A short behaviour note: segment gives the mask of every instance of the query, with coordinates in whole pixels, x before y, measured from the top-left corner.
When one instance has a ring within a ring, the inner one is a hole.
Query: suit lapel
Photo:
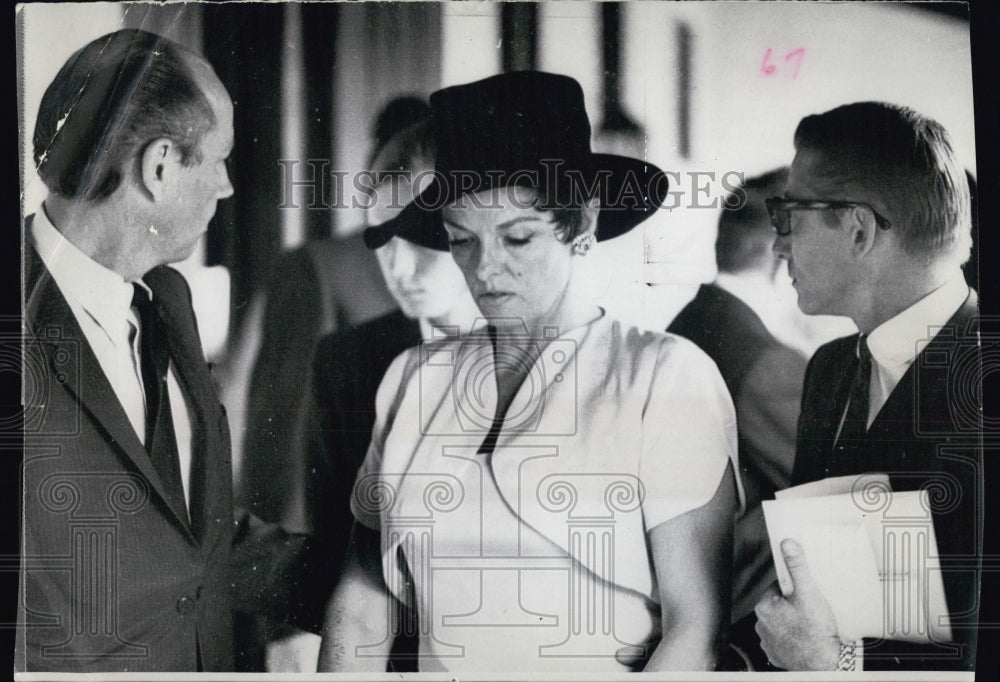
[[[818,414],[830,415],[820,424],[823,452],[829,463],[824,474],[825,476],[838,475],[841,470],[850,469],[850,463],[837,456],[835,446],[841,420],[845,412],[852,385],[857,371],[857,359],[855,351],[857,344],[858,334],[850,337],[850,344],[845,346],[844,353],[838,359],[829,377],[828,408]]]
[[[29,333],[45,347],[47,360],[54,375],[65,377],[64,385],[75,397],[83,413],[101,427],[109,440],[143,476],[173,515],[179,527],[192,539],[185,514],[171,506],[170,498],[146,451],[127,416],[67,302],[45,266],[32,247],[26,250],[27,267],[25,320]]]
[[[905,467],[907,444],[933,433],[954,430],[938,422],[944,415],[950,415],[948,382],[956,378],[956,346],[956,342],[978,333],[978,329],[971,326],[978,309],[977,294],[972,289],[964,303],[926,346],[918,354],[888,398],[869,429],[865,445],[864,461],[869,467],[882,470]],[[892,444],[891,458],[884,452],[886,444]]]

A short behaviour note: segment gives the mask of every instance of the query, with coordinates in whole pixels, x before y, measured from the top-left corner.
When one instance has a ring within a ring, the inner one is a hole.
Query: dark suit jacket
[[[280,257],[268,286],[262,340],[249,387],[247,429],[238,502],[268,521],[280,521],[297,530],[305,528],[304,511],[308,505],[299,495],[307,486],[311,472],[306,462],[305,431],[308,419],[306,402],[311,384],[311,365],[317,342],[325,335],[363,323],[395,309],[396,305],[385,284],[373,253],[364,246],[361,235],[348,238],[317,240]]]
[[[345,330],[323,338],[317,348],[313,371],[312,402],[310,406],[309,455],[310,468],[315,472],[305,496],[308,501],[307,512],[313,529],[330,534],[330,546],[341,548],[338,554],[342,555],[352,521],[349,503],[355,478],[370,445],[375,418],[375,401],[377,389],[393,359],[421,341],[419,323],[396,311],[350,330]]]
[[[23,476],[22,560],[17,651],[16,669],[30,671],[231,671],[233,659],[231,608],[235,604],[268,610],[264,602],[272,596],[275,615],[297,606],[315,609],[316,587],[303,579],[316,567],[301,564],[310,557],[306,541],[245,517],[235,518],[232,501],[230,443],[226,415],[203,357],[187,284],[177,271],[161,266],[144,276],[165,323],[170,354],[180,382],[192,405],[192,467],[190,524],[185,509],[172,506],[162,483],[59,288],[31,247],[26,252],[25,346],[24,380],[26,424]],[[320,615],[314,611],[306,618],[314,628]],[[299,587],[310,596],[308,600],[294,593]]]
[[[741,477],[746,494],[747,512],[737,521],[734,547],[733,620],[738,620],[750,614],[764,591],[776,578],[760,505],[762,499],[772,499],[775,491],[789,486],[794,461],[796,426],[806,365],[805,358],[773,337],[750,307],[720,287],[711,284],[701,286],[695,298],[676,316],[667,331],[690,339],[711,357],[718,367],[736,406]]]
[[[952,621],[954,644],[908,645],[898,642],[865,640],[864,669],[939,669],[970,670],[974,669],[982,534],[983,462],[981,412],[981,365],[978,337],[977,297],[974,292],[928,346],[916,358],[870,426],[860,456],[853,458],[834,457],[833,448],[837,427],[847,401],[856,361],[857,335],[834,341],[820,348],[809,363],[805,383],[793,483],[800,484],[828,477],[876,472],[888,473],[893,491],[928,489],[935,533],[942,561],[945,594]]]

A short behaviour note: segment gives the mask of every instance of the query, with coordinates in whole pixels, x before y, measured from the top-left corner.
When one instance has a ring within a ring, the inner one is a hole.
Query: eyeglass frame
[[[869,204],[863,202],[849,201],[806,200],[788,199],[779,197],[765,199],[765,203],[772,226],[778,236],[789,236],[792,231],[790,218],[788,222],[786,231],[782,231],[775,219],[778,210],[832,210],[861,207],[866,208],[871,211],[878,226],[882,229],[890,229],[892,225],[890,221],[879,213]]]

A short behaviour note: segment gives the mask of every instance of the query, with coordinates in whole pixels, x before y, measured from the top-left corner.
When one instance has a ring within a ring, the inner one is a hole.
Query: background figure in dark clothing
[[[382,274],[400,309],[351,329],[342,330],[320,340],[314,361],[309,434],[309,470],[314,472],[304,492],[307,523],[327,539],[335,554],[333,559],[338,566],[344,555],[353,518],[350,511],[350,498],[358,470],[368,450],[374,425],[376,392],[392,360],[409,347],[443,334],[468,333],[479,314],[461,273],[448,252],[435,251],[397,238],[375,251]],[[433,168],[433,137],[429,120],[415,124],[392,139],[372,165],[375,169],[409,172],[411,177]],[[389,219],[418,194],[420,188],[409,183],[406,177],[395,175],[376,187],[377,206],[369,214],[369,221],[376,225]],[[399,637],[389,664],[396,670],[415,670],[416,638]]]
[[[247,405],[247,423],[237,497],[244,505],[266,520],[282,522],[297,531],[306,527],[307,504],[300,495],[310,474],[305,462],[306,422],[305,406],[311,374],[311,362],[318,339],[339,329],[348,328],[381,316],[397,307],[384,282],[374,255],[365,247],[359,234],[349,237],[314,240],[279,257],[267,288],[262,339],[251,379]],[[424,100],[414,97],[402,97],[390,101],[379,114],[372,128],[373,149],[368,161],[370,170],[387,170],[392,167],[373,165],[393,136],[428,115],[429,108]]]
[[[737,415],[740,471],[746,494],[746,511],[737,521],[734,547],[733,618],[734,624],[750,614],[762,593],[776,579],[760,502],[790,484],[795,451],[796,424],[807,359],[772,335],[762,318],[776,317],[769,313],[771,303],[781,298],[773,294],[782,263],[772,251],[773,232],[763,200],[781,192],[787,179],[787,167],[748,180],[727,201],[738,208],[721,212],[715,251],[719,273],[716,282],[702,286],[693,300],[677,316],[667,330],[692,340],[715,361],[734,401]]]
[[[397,305],[386,286],[375,256],[365,247],[359,233],[352,236],[317,239],[279,256],[266,286],[260,345],[246,391],[246,424],[236,479],[236,499],[263,519],[279,522],[299,532],[312,525],[309,502],[304,497],[312,474],[306,455],[309,391],[314,353],[318,339],[339,329],[347,329],[395,310]],[[290,663],[305,671],[316,664],[308,652],[308,638],[298,637],[294,630],[259,619],[237,623],[242,650],[242,669],[284,671]],[[386,170],[372,165],[392,136],[429,115],[427,102],[415,97],[400,97],[385,105],[372,126],[369,170]]]
[[[367,453],[375,417],[375,393],[393,358],[422,340],[454,331],[458,326],[467,332],[479,314],[462,276],[450,256],[397,238],[374,252],[386,282],[400,309],[351,329],[342,330],[319,340],[314,360],[308,436],[310,469],[315,471],[305,491],[308,526],[335,539],[333,545],[343,549],[353,520],[349,510],[349,500],[357,470]],[[375,162],[375,168],[409,171],[413,177],[433,167],[433,141],[429,121],[419,123],[394,138]],[[402,176],[393,176],[377,187],[378,206],[369,213],[374,225],[389,219],[420,192]],[[395,207],[390,201],[393,195],[400,199]]]

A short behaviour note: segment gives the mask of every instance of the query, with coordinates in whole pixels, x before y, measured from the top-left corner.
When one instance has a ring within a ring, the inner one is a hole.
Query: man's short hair
[[[771,250],[774,239],[774,233],[764,200],[782,194],[788,179],[788,167],[782,167],[744,181],[739,188],[726,197],[718,224],[718,233],[715,245],[716,260],[719,271],[733,273],[754,269],[763,263],[777,261]]]
[[[125,29],[96,39],[70,57],[47,89],[42,99],[34,134],[34,159],[40,177],[52,193],[69,198],[83,198],[94,201],[107,198],[118,188],[134,156],[157,138],[169,138],[177,144],[183,164],[189,165],[199,162],[198,148],[203,135],[214,127],[216,120],[210,103],[195,80],[189,60],[198,58],[192,52],[161,36],[141,30]]]
[[[420,170],[426,168],[433,168],[436,154],[436,148],[431,119],[427,116],[398,131],[383,144],[371,162],[371,170],[377,173]]]
[[[373,142],[372,150],[367,162],[367,167],[372,170],[378,170],[375,166],[376,161],[387,144],[401,132],[422,121],[429,119],[431,115],[431,109],[425,98],[414,95],[407,95],[394,98],[388,101],[379,112],[373,125],[371,135]],[[431,136],[431,145],[433,146],[433,131],[426,133]],[[430,157],[433,161],[433,152]]]
[[[857,196],[846,197],[858,201],[877,199],[883,205],[904,249],[910,253],[935,260],[943,256],[956,257],[963,263],[968,257],[971,224],[969,189],[963,169],[956,161],[950,136],[939,123],[906,107],[879,102],[861,102],[842,106],[821,114],[808,116],[799,123],[794,138],[795,147],[821,153],[832,176]]]

